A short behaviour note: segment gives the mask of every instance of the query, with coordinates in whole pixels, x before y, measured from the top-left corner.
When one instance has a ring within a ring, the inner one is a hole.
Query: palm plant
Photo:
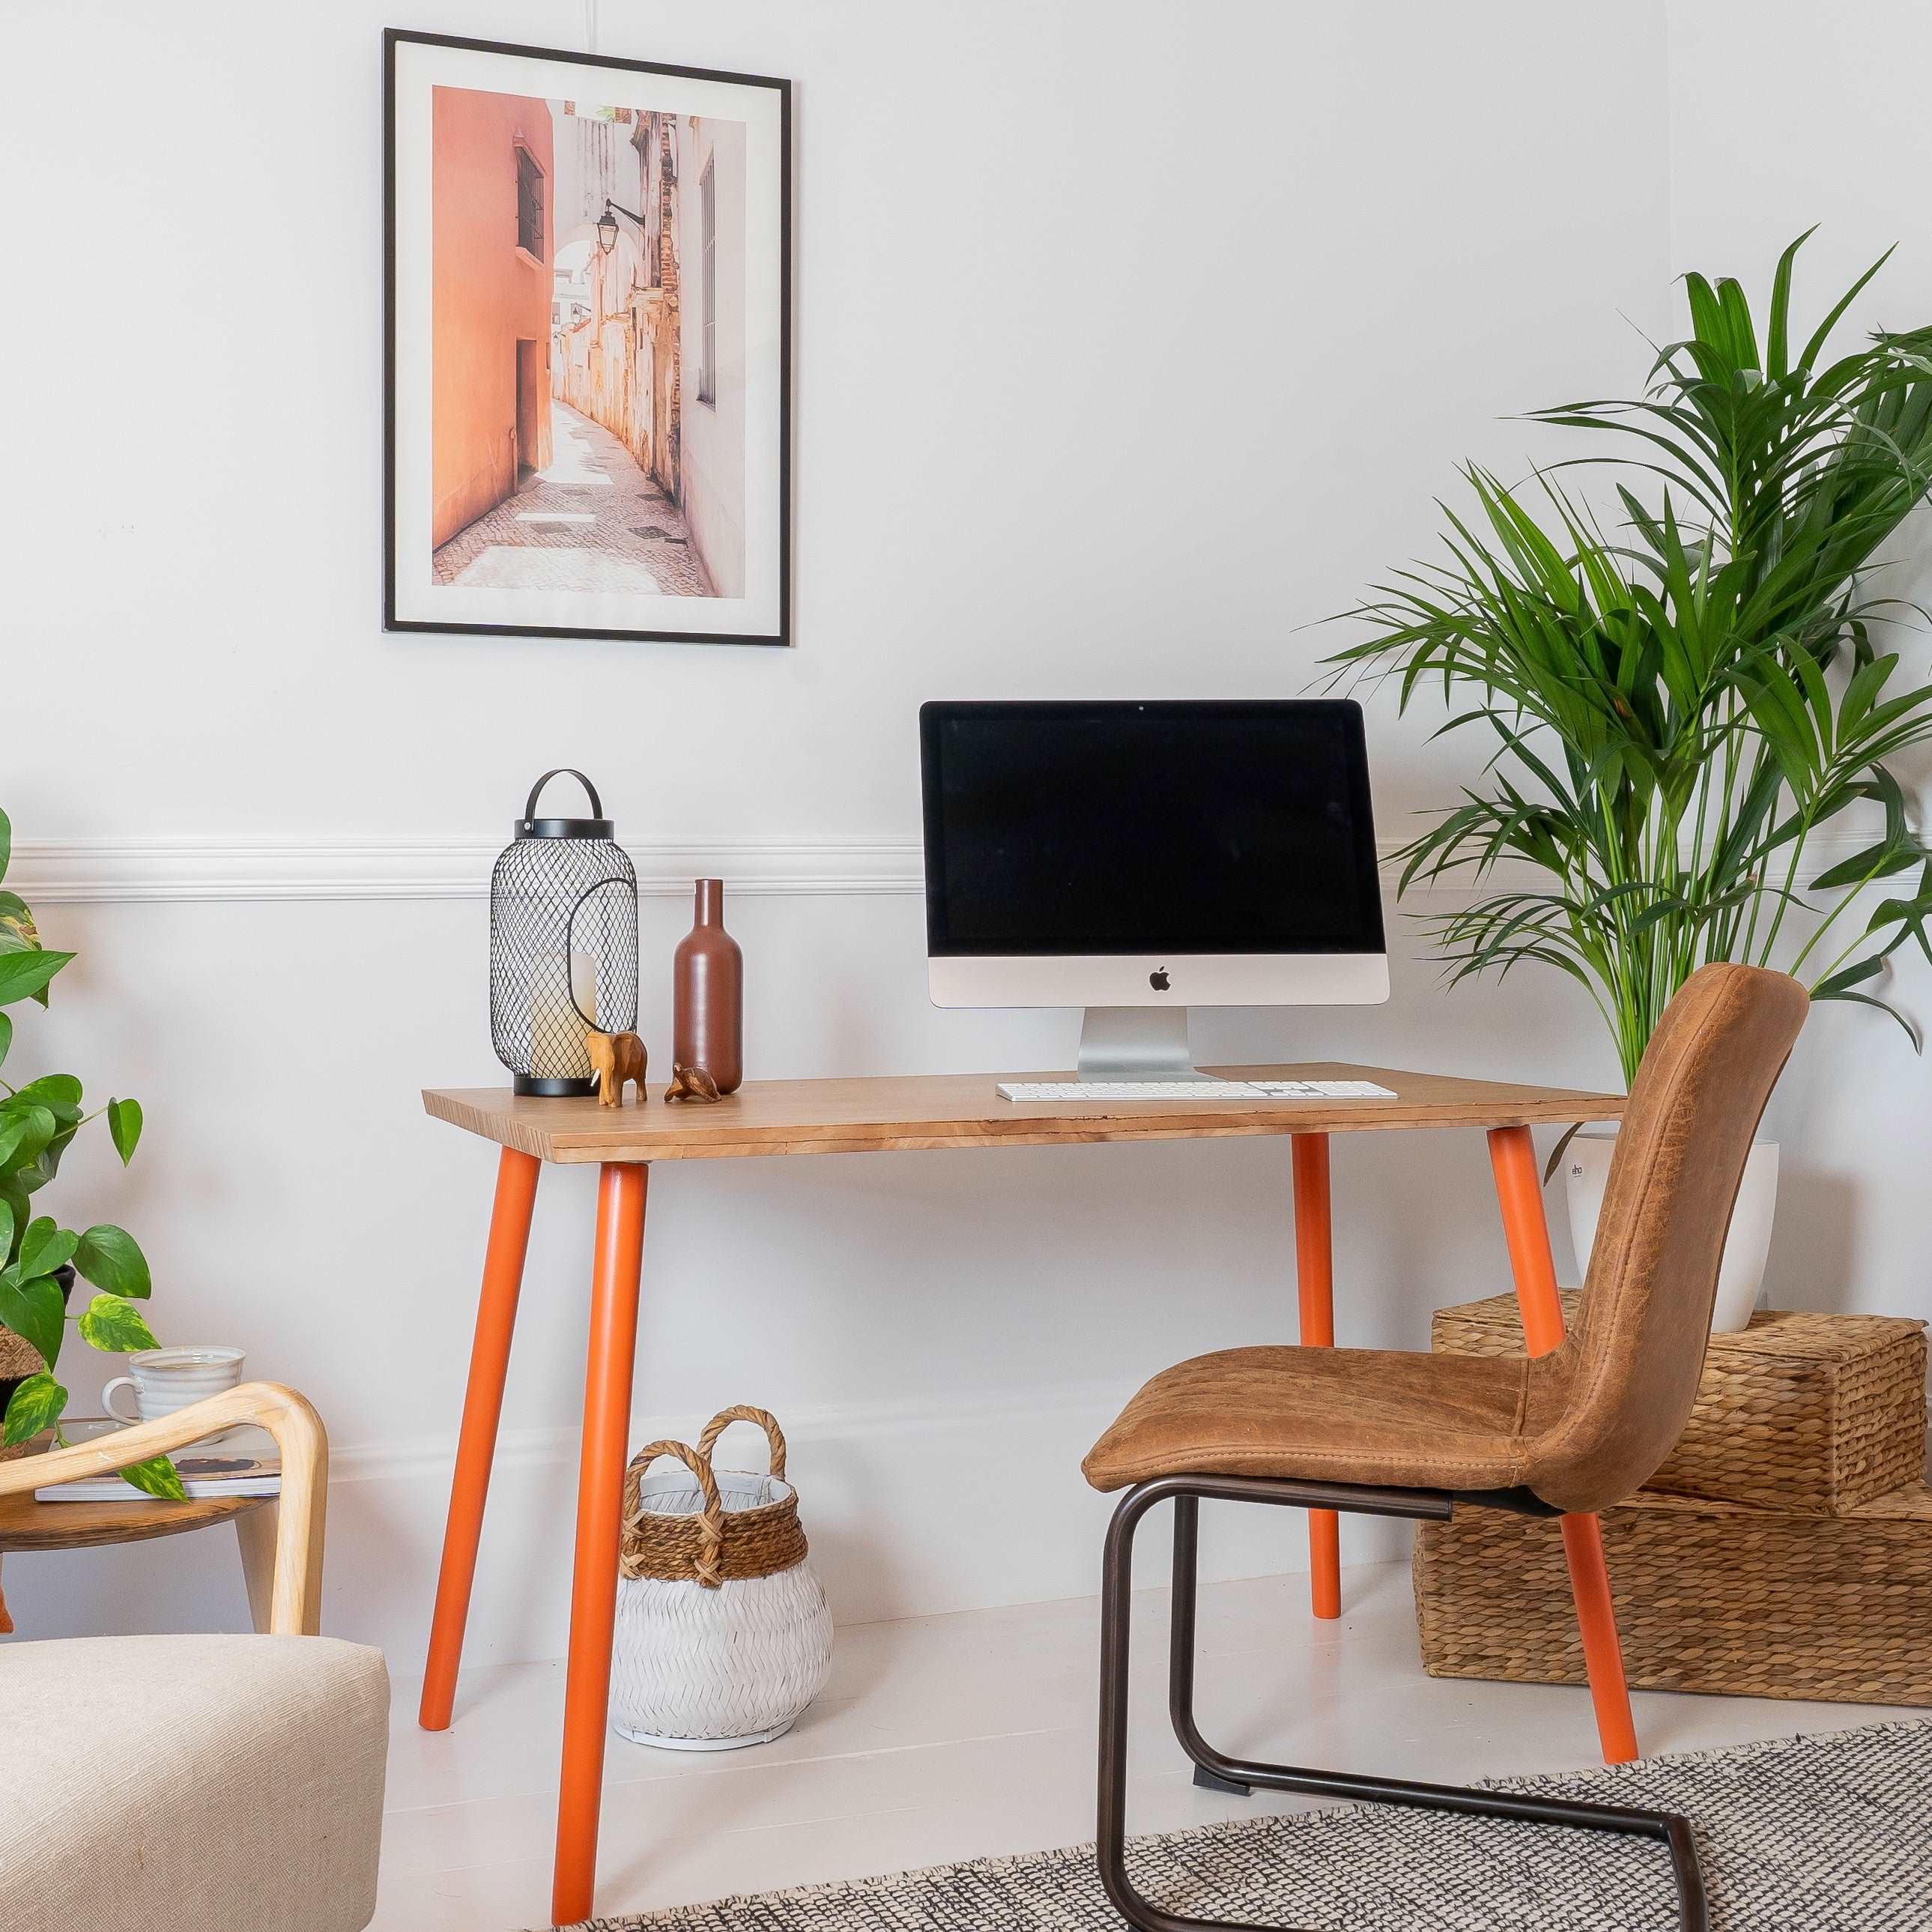
[[[1932,734],[1932,686],[1904,676],[1874,635],[1911,607],[1867,596],[1876,552],[1932,487],[1932,327],[1874,334],[1868,345],[1826,363],[1828,338],[1885,257],[1858,279],[1794,356],[1787,330],[1798,237],[1778,261],[1762,334],[1738,283],[1686,276],[1691,332],[1658,351],[1641,398],[1586,401],[1534,412],[1530,421],[1598,434],[1591,450],[1514,488],[1472,466],[1473,512],[1448,515],[1447,559],[1395,573],[1354,612],[1374,633],[1330,662],[1400,679],[1403,707],[1436,676],[1453,713],[1444,731],[1480,730],[1495,744],[1481,780],[1402,852],[1401,888],[1450,878],[1479,890],[1472,904],[1430,922],[1453,980],[1538,961],[1567,971],[1588,988],[1612,1031],[1627,1082],[1672,994],[1698,966],[1715,959],[1775,964],[1807,979],[1814,998],[1861,1000],[1906,1020],[1865,989],[1907,939],[1931,957],[1932,851],[1910,824],[1904,792],[1886,761]],[[1804,877],[1816,836],[1856,808],[1882,824],[1857,851]],[[1606,507],[1612,495],[1622,509],[1608,532],[1592,499]],[[1910,872],[1903,890],[1868,890]]]

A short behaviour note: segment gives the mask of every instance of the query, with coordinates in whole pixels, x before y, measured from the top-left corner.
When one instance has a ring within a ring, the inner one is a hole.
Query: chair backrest
[[[1546,1501],[1571,1510],[1592,1511],[1626,1496],[1653,1475],[1676,1444],[1696,1400],[1726,1235],[1743,1171],[1762,1114],[1805,1018],[1809,996],[1799,982],[1782,974],[1738,964],[1712,964],[1694,974],[1669,1005],[1642,1058],[1616,1140],[1578,1322],[1560,1349],[1532,1364],[1526,1422],[1528,1486]]]

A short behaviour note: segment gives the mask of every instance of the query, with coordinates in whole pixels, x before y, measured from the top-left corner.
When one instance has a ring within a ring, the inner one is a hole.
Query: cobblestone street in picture
[[[438,584],[493,589],[607,592],[702,596],[714,596],[680,511],[614,434],[560,401],[551,402],[551,462],[529,475],[510,496],[461,530],[433,553],[434,572]]]

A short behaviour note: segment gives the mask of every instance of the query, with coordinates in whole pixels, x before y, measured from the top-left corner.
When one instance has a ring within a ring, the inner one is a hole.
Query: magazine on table
[[[193,1444],[173,1455],[172,1460],[190,1499],[272,1497],[280,1494],[280,1460],[267,1432],[243,1426],[231,1431],[219,1442]],[[36,1489],[37,1502],[118,1502],[152,1500],[116,1474],[107,1474]],[[62,1426],[69,1447],[97,1442],[127,1426],[109,1418],[66,1419]]]

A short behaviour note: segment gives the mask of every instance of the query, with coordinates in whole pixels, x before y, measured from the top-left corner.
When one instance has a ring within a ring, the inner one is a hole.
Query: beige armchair
[[[0,1496],[114,1470],[241,1423],[259,1425],[277,1440],[283,1466],[268,1634],[104,1637],[0,1644],[0,1926],[16,1932],[359,1932],[374,1914],[387,1736],[388,1682],[380,1652],[319,1635],[327,1445],[319,1417],[302,1396],[274,1384],[253,1383],[98,1442],[0,1464]]]

